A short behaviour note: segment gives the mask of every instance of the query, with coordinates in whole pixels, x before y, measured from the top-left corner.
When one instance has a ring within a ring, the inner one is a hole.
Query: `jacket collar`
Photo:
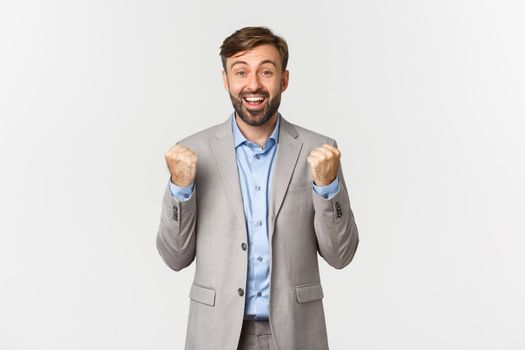
[[[270,192],[269,213],[269,226],[270,248],[276,219],[278,214],[300,154],[303,143],[298,137],[299,135],[293,125],[280,115],[279,136],[277,140],[277,147],[274,162],[275,162]],[[215,137],[210,142],[211,149],[216,160],[220,175],[227,194],[242,231],[247,239],[247,235],[243,204],[237,164],[233,133],[230,116],[222,123],[217,126]]]

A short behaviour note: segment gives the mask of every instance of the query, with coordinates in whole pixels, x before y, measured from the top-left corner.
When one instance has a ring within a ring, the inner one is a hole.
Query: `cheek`
[[[231,95],[235,97],[239,98],[240,94],[240,90],[231,85],[230,85],[228,90],[230,95]]]
[[[240,92],[242,88],[242,84],[238,81],[237,81],[234,79],[230,78],[225,81],[225,85],[227,89],[230,93],[231,94],[235,96],[236,95]]]
[[[238,83],[232,82],[230,80],[229,89],[229,90],[232,95],[236,95],[236,96],[240,94],[243,88],[243,85]]]
[[[281,85],[278,83],[274,84],[272,84],[272,86],[267,89],[270,93],[272,96],[276,96],[276,95],[280,94],[281,90]]]

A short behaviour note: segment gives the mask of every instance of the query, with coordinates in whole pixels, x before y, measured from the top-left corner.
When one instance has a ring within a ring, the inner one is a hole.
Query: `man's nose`
[[[258,74],[253,74],[249,76],[248,86],[249,90],[254,92],[261,88],[261,85]]]

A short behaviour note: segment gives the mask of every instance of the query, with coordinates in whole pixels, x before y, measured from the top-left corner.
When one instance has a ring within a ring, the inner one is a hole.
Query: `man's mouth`
[[[266,96],[262,95],[247,95],[242,98],[246,107],[248,107],[252,109],[259,109],[263,107],[266,100]]]

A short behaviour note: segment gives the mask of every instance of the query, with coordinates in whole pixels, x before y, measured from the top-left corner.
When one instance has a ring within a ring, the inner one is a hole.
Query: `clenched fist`
[[[306,158],[309,164],[315,184],[321,186],[327,185],[336,179],[339,167],[341,154],[339,150],[333,146],[328,144],[323,144],[323,145],[311,151],[310,155]]]
[[[176,185],[182,187],[190,185],[195,178],[198,158],[196,154],[189,148],[181,144],[176,144],[167,151],[165,155],[166,162],[171,175],[171,182]]]

